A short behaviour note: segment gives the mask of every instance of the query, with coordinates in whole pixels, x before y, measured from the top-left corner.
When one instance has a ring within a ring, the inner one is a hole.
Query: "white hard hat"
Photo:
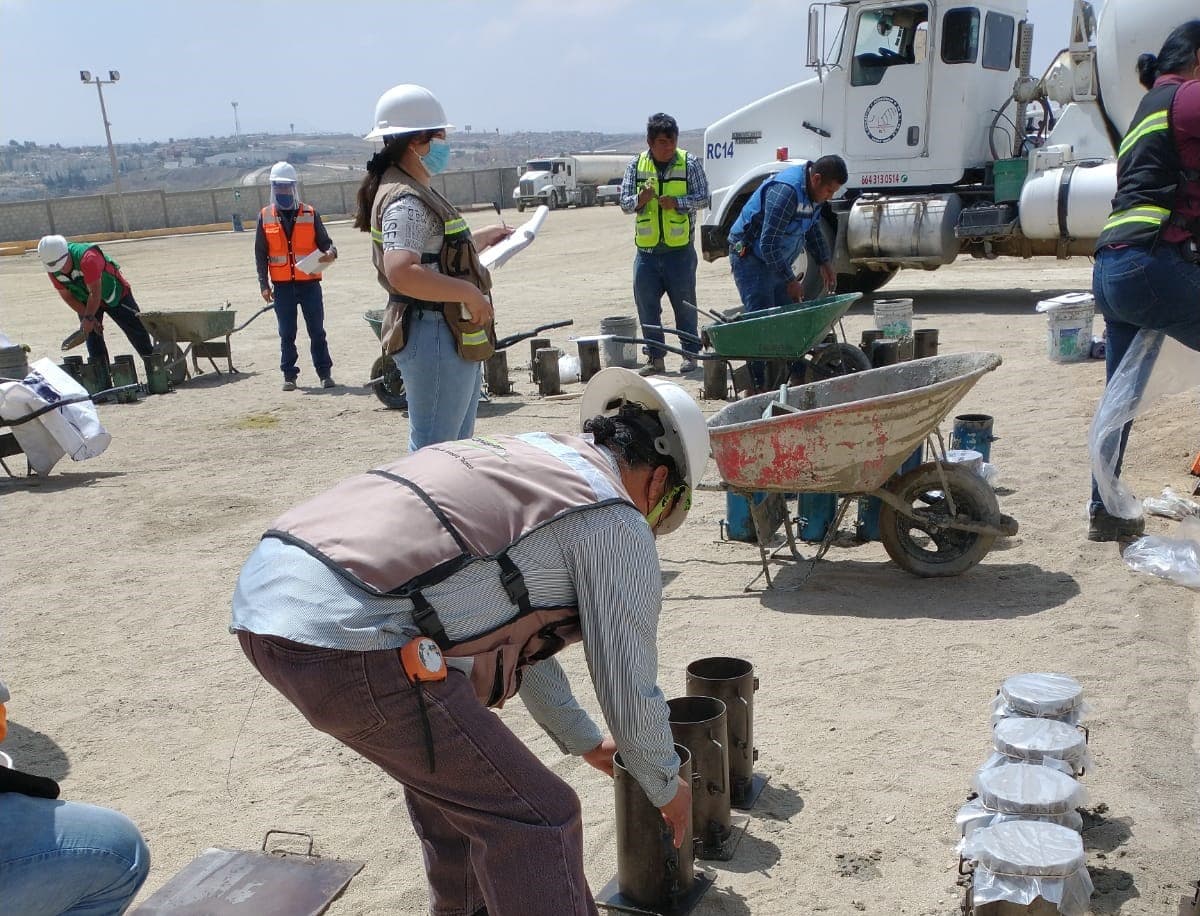
[[[377,139],[391,135],[415,131],[445,129],[451,128],[441,104],[430,91],[421,86],[413,84],[400,84],[389,89],[379,97],[375,110],[374,128],[363,138],[369,140]]]
[[[671,457],[688,488],[693,491],[703,475],[710,453],[709,432],[699,405],[679,385],[664,379],[642,377],[630,370],[611,366],[599,372],[588,382],[581,400],[581,423],[595,416],[615,415],[623,403],[632,402],[657,412],[667,434],[654,443],[656,450]],[[670,515],[666,516],[657,530],[660,535],[670,533],[681,525],[690,507],[690,497],[676,500]]]
[[[285,161],[280,161],[273,165],[270,171],[270,180],[272,183],[279,182],[287,182],[296,183],[298,179],[296,170],[291,164]]]
[[[47,235],[40,239],[37,248],[38,255],[45,267],[49,270],[59,265],[62,260],[67,257],[69,253],[67,241],[62,235]]]

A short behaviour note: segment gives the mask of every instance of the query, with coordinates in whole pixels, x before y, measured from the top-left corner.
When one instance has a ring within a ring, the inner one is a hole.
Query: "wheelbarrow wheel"
[[[880,539],[889,557],[903,569],[920,577],[941,577],[958,575],[976,565],[989,551],[995,539],[994,535],[958,530],[933,523],[932,518],[949,516],[949,507],[943,491],[943,473],[958,514],[974,522],[992,521],[1000,517],[998,502],[990,487],[979,476],[964,468],[950,464],[925,463],[889,482],[885,487],[910,509],[911,515],[902,514],[884,501],[880,511]]]
[[[812,359],[808,373],[813,381],[843,376],[872,368],[870,361],[861,349],[849,343],[838,342],[821,347]]]
[[[380,401],[390,408],[400,410],[407,408],[407,398],[402,376],[392,357],[381,355],[374,363],[371,370],[371,378],[383,378],[373,386],[374,392]]]
[[[162,354],[163,365],[168,367],[168,375],[172,385],[179,385],[186,381],[188,370],[183,351],[178,344],[160,341],[155,347],[156,351]]]

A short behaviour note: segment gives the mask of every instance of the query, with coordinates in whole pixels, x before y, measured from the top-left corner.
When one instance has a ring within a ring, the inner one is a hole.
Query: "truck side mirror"
[[[819,36],[821,31],[820,10],[816,4],[809,7],[808,16],[807,41],[807,55],[806,66],[815,68],[821,65]]]

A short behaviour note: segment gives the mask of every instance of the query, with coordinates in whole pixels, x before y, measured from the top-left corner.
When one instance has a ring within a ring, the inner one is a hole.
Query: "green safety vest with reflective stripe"
[[[1151,246],[1156,242],[1163,227],[1171,220],[1180,185],[1186,178],[1172,132],[1171,105],[1180,84],[1174,83],[1151,89],[1142,99],[1128,131],[1121,142],[1118,154],[1117,193],[1113,200],[1113,209],[1096,243],[1096,251],[1113,244]]]
[[[52,272],[52,276],[65,287],[69,294],[82,305],[86,305],[89,297],[89,291],[80,268],[81,261],[86,252],[94,248],[99,250],[106,263],[101,278],[101,297],[104,307],[115,306],[121,299],[128,287],[120,272],[119,265],[94,244],[68,242],[67,246],[70,257],[69,269],[61,272]]]
[[[443,242],[436,259],[422,255],[422,262],[437,263],[441,274],[470,282],[487,295],[491,288],[490,274],[479,260],[468,225],[451,203],[434,189],[422,185],[397,167],[391,166],[382,177],[374,201],[371,226],[372,256],[379,282],[391,295],[381,330],[381,340],[385,353],[398,353],[405,344],[405,312],[409,305],[419,306],[427,303],[402,295],[388,283],[383,264],[382,215],[392,203],[404,196],[415,196],[430,208],[443,222]],[[459,355],[470,361],[484,361],[492,355],[496,338],[493,321],[482,328],[475,328],[461,317],[461,303],[428,303],[442,306],[444,318],[454,336]]]
[[[682,149],[677,149],[674,161],[666,171],[665,177],[660,178],[658,167],[647,150],[637,160],[637,181],[635,192],[639,193],[648,183],[656,187],[656,194],[637,214],[635,224],[635,240],[637,248],[652,249],[662,244],[670,248],[680,248],[691,244],[691,221],[689,213],[676,210],[666,210],[659,206],[657,197],[664,196],[679,198],[688,195],[686,168],[686,152]]]

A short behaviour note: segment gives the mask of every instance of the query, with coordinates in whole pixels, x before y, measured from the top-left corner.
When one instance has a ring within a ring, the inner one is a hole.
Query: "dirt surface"
[[[1193,593],[1125,569],[1115,546],[1085,541],[1086,431],[1104,382],[1101,362],[1061,365],[1047,361],[1045,319],[1032,311],[1037,299],[1089,286],[1090,264],[1076,262],[965,262],[934,273],[902,273],[885,292],[915,298],[916,327],[939,328],[942,352],[993,349],[1005,359],[956,410],[994,415],[1001,505],[1022,527],[961,578],[921,581],[894,566],[877,543],[835,549],[809,573],[808,565],[780,572],[778,591],[744,593],[759,558],[753,546],[719,541],[724,496],[701,492],[685,529],[660,543],[666,593],[660,632],[660,682],[667,697],[683,694],[685,665],[697,657],[724,653],[751,659],[762,684],[755,705],[759,771],[770,777],[733,861],[709,864],[717,880],[695,912],[700,916],[808,913],[953,914],[958,906],[954,816],[989,749],[989,701],[1006,675],[1057,670],[1079,677],[1092,704],[1089,859],[1098,880],[1095,913],[1170,913],[1200,874],[1197,795],[1197,633]],[[267,314],[231,339],[237,375],[207,373],[166,396],[100,409],[114,442],[105,454],[82,465],[65,461],[40,485],[0,480],[3,677],[11,688],[9,751],[21,767],[62,780],[64,797],[118,807],[141,825],[154,864],[142,900],[208,846],[256,850],[268,828],[309,832],[320,855],[366,862],[330,914],[414,914],[426,911],[421,855],[396,784],[307,723],[256,675],[227,631],[230,595],[241,564],[268,523],[286,508],[348,476],[402,453],[408,421],[362,388],[378,346],[361,314],[382,304],[364,236],[336,222],[330,230],[343,256],[324,281],[328,331],[340,389],[321,391],[302,349],[301,391],[282,393],[274,319]],[[569,316],[576,326],[548,334],[556,344],[596,331],[601,317],[631,314],[631,221],[613,207],[551,214],[538,241],[495,276],[501,336]],[[260,306],[249,233],[108,243],[144,309],[213,309],[230,302],[243,320]],[[1192,488],[1187,469],[1197,448],[1195,396],[1173,399],[1134,431],[1126,476],[1139,496]],[[615,873],[613,787],[602,775],[556,750],[516,701],[500,715],[582,797],[588,878],[597,890]],[[0,259],[0,328],[41,355],[53,355],[75,324],[31,255]],[[576,430],[578,401],[543,401],[528,380],[526,343],[508,351],[516,393],[480,407],[479,433]],[[700,265],[700,304],[724,309],[737,302],[726,261]],[[584,704],[595,710],[582,652],[562,656]],[[869,307],[858,307],[845,322],[852,341],[872,322]],[[108,332],[113,354],[130,351],[115,325]],[[1151,518],[1148,530],[1166,533],[1176,523]],[[699,373],[683,383],[699,394]]]

